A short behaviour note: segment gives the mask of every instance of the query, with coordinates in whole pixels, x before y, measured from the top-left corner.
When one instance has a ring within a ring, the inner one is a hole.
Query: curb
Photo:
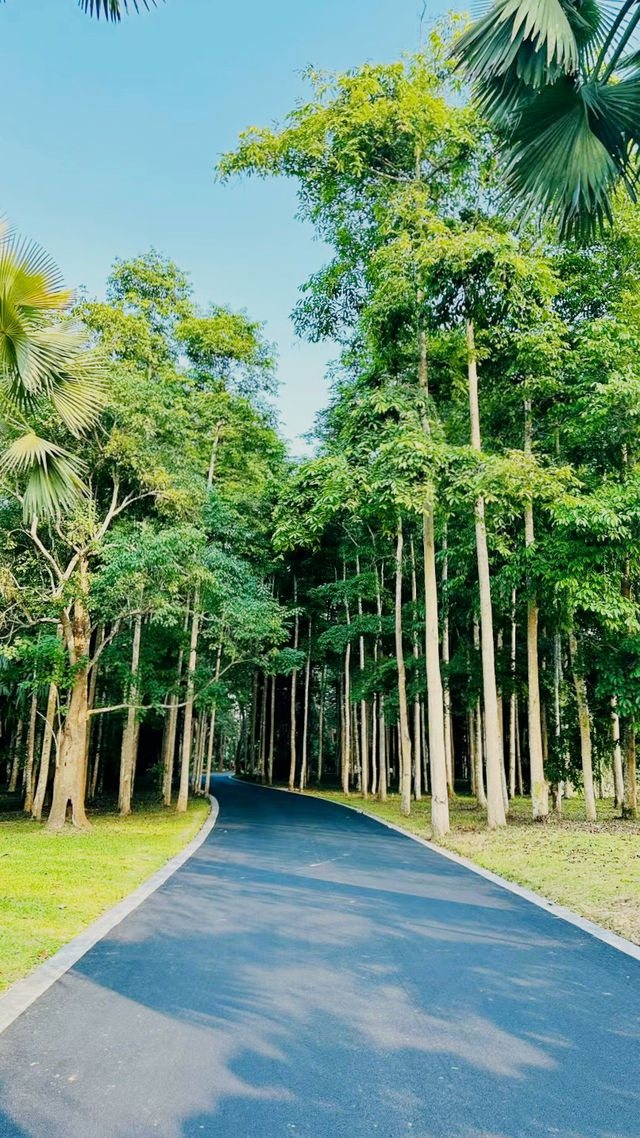
[[[640,946],[557,903],[550,901],[542,895],[516,883],[512,882],[456,853],[418,836],[395,824],[381,818],[362,808],[328,799],[319,794],[310,794],[303,792],[307,797],[320,799],[332,805],[346,809],[362,815],[414,841],[433,852],[501,887],[544,910],[551,915],[573,925],[582,931],[634,959],[640,961]],[[290,792],[287,788],[263,786],[259,784],[249,784],[257,785],[259,789],[273,790],[280,793],[300,795],[298,791]]]
[[[14,983],[0,998],[0,1035],[97,943],[164,884],[201,846],[214,828],[218,817],[219,807],[217,800],[210,794],[210,812],[201,828],[195,836],[184,848],[131,893],[104,913],[28,975]]]

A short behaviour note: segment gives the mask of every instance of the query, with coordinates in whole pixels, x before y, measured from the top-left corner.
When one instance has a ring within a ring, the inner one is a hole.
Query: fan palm
[[[638,149],[640,141],[640,51],[634,37],[640,23],[640,0],[607,3],[594,0],[496,0],[492,7],[461,36],[454,48],[455,57],[471,79],[482,110],[497,133],[504,164],[504,194],[524,217],[538,211],[558,225],[561,235],[590,239],[611,219],[613,194],[621,183],[635,201],[638,182]]]
[[[95,15],[98,19],[103,16],[108,20],[116,22],[121,20],[123,13],[127,12],[131,6],[137,12],[142,7],[148,9],[156,4],[158,0],[78,0],[79,7],[91,16]]]
[[[34,424],[52,418],[77,438],[94,422],[102,404],[102,362],[87,343],[87,334],[72,323],[67,314],[72,294],[63,288],[59,272],[47,255],[34,244],[18,240],[5,229],[0,234],[0,473],[22,483],[25,517],[35,514],[54,514],[71,505],[84,490],[80,463],[66,448],[39,436]]]
[[[122,14],[127,12],[130,6],[137,12],[142,7],[148,9],[156,4],[157,0],[77,0],[83,11],[98,18],[102,15],[108,20],[115,21],[120,21]]]

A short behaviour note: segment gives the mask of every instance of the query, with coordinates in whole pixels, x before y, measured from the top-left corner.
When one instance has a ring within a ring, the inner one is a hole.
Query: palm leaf
[[[67,451],[55,444],[39,437],[31,431],[13,441],[0,460],[0,472],[20,477],[26,474],[27,478],[23,501],[24,520],[30,519],[34,514],[44,516],[54,516],[73,505],[87,491],[80,475],[81,464]]]
[[[95,15],[99,20],[101,16],[116,23],[121,20],[122,14],[127,12],[130,6],[138,13],[143,6],[147,10],[152,6],[156,5],[157,0],[78,0],[79,6],[83,11],[91,16]]]
[[[534,87],[542,86],[546,79],[546,68],[555,65],[565,71],[575,71],[578,65],[578,46],[576,38],[560,0],[497,0],[490,10],[472,25],[456,42],[453,53],[472,78],[486,80],[506,74],[512,67],[523,82]]]
[[[611,218],[611,195],[621,171],[620,163],[594,130],[581,89],[570,79],[564,79],[542,90],[523,110],[509,142],[509,152],[505,176],[505,198],[517,200],[524,215],[540,210],[559,225],[561,236],[590,236]]]

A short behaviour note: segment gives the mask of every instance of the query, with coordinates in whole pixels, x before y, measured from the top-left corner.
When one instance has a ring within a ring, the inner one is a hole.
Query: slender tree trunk
[[[414,793],[416,801],[422,799],[422,759],[421,736],[421,711],[419,694],[416,689],[413,704],[413,759]],[[420,654],[418,634],[415,625],[417,605],[417,584],[415,550],[413,536],[410,540],[411,574],[411,591],[413,610],[413,621],[412,642],[416,679],[418,674],[418,663]]]
[[[480,618],[486,748],[487,792],[487,819],[489,828],[495,828],[506,824],[500,768],[502,760],[498,719],[493,624],[489,561],[486,530],[484,497],[479,496],[476,503],[475,523],[480,602]],[[473,323],[467,322],[467,333],[469,393],[471,426],[471,443],[474,450],[481,451],[480,419],[479,412],[477,367]]]
[[[625,766],[624,770],[625,778],[625,791],[623,809],[623,818],[634,819],[637,815],[637,787],[636,764],[636,735],[633,723],[629,720],[625,722],[624,737]]]
[[[181,755],[180,780],[176,809],[178,813],[186,812],[188,804],[190,766],[191,760],[195,683],[199,629],[199,589],[196,588],[194,595],[187,674],[187,681]]]
[[[296,719],[297,673],[297,668],[294,668],[291,675],[290,708],[290,763],[288,789],[294,791],[297,763],[297,742]],[[294,605],[296,609],[294,628],[294,650],[298,651],[299,639],[299,617],[297,609],[297,580],[294,575]]]
[[[309,619],[308,633],[307,657],[305,667],[304,698],[303,723],[302,752],[300,777],[299,786],[300,791],[305,790],[307,775],[308,732],[309,716],[309,702],[311,659],[311,645],[312,623]]]
[[[399,774],[401,802],[401,813],[406,816],[410,815],[411,795],[411,739],[409,729],[406,687],[406,673],[404,655],[402,623],[403,545],[403,536],[402,521],[399,516],[397,524],[395,599],[395,641],[398,678],[400,761],[400,770]]]
[[[102,745],[104,730],[104,715],[98,715],[98,721],[97,734],[96,743],[89,794],[91,801],[96,798],[99,776],[101,767],[100,767],[102,751]]]
[[[575,634],[571,632],[569,638],[570,652],[579,723],[584,794],[585,800],[585,812],[586,820],[592,822],[597,821],[593,775],[591,730],[589,709],[587,699],[586,685],[584,677],[580,675],[577,669],[577,655],[578,649]]]
[[[205,781],[205,794],[210,793],[216,720],[216,706],[215,702],[210,712],[209,735]],[[222,629],[221,636],[216,655],[216,666],[214,675],[215,687],[215,697],[217,700],[217,686],[219,682],[221,666],[222,648]]]
[[[368,737],[368,712],[366,700],[360,699],[360,742],[361,776],[362,793],[364,798],[368,798],[369,782]],[[362,681],[365,669],[365,651],[364,636],[360,633],[359,640],[359,664]],[[362,598],[358,594],[358,615],[362,619],[363,611]],[[358,578],[360,577],[360,558],[356,556],[356,570]]]
[[[425,609],[425,660],[427,687],[428,725],[428,745],[431,782],[431,813],[432,835],[436,840],[450,831],[449,815],[447,761],[444,713],[444,705],[440,659],[437,580],[434,514],[434,500],[423,513],[423,554]],[[428,397],[428,380],[426,335],[422,328],[419,334],[419,382],[425,405]],[[426,435],[431,433],[425,408],[422,417],[422,424]],[[435,490],[432,486],[431,493],[435,500]]]
[[[270,724],[269,733],[269,746],[267,772],[268,784],[272,786],[273,780],[274,748],[275,732],[275,710],[276,688],[276,676],[274,673],[271,678]]]
[[[350,789],[351,745],[351,700],[350,677],[351,642],[349,638],[345,650],[344,675],[345,679],[344,686],[343,748],[342,759],[342,787],[344,795],[349,795]],[[345,610],[348,638],[350,635],[350,627],[351,623],[349,603],[345,593]],[[346,563],[343,559],[343,580],[346,584]]]
[[[42,743],[38,781],[32,809],[33,818],[41,820],[44,803],[48,784],[51,752],[54,728],[55,715],[57,707],[58,691],[56,683],[51,683],[49,688],[45,720],[45,725]]]
[[[14,793],[17,788],[18,779],[22,746],[23,724],[22,718],[18,718],[13,749],[13,757],[8,788],[9,793]]]
[[[138,711],[137,706],[139,702],[139,681],[138,676],[140,653],[142,618],[139,614],[135,620],[134,626],[132,652],[128,698],[129,704],[125,728],[123,734],[121,750],[119,794],[119,810],[121,815],[128,815],[131,811],[131,801],[133,789],[134,758],[137,739],[136,727]]]
[[[516,613],[516,590],[513,588],[511,599],[511,640],[510,667],[512,688],[510,697],[509,736],[509,795],[512,800],[515,796],[516,762],[517,703],[516,682],[516,668],[517,636]]]
[[[387,770],[386,737],[386,726],[384,716],[384,696],[381,694],[379,704],[378,736],[379,746],[378,777],[378,797],[380,801],[386,802],[388,785]]]
[[[319,713],[318,718],[318,748],[317,771],[317,779],[319,786],[322,782],[323,766],[324,730],[324,712],[325,696],[326,674],[326,664],[322,669],[320,685]]]
[[[29,723],[27,741],[27,751],[25,771],[25,791],[24,812],[31,815],[33,804],[34,761],[36,738],[37,708],[38,704],[37,698],[37,694],[34,690],[31,701]]]
[[[613,753],[613,760],[614,800],[616,809],[622,809],[624,802],[624,781],[621,742],[620,721],[617,711],[617,700],[615,696],[611,700],[611,722]]]
[[[533,820],[544,821],[548,818],[548,785],[545,777],[541,725],[541,710],[539,678],[538,629],[538,605],[535,593],[530,584],[527,605],[527,664],[528,686],[528,725],[531,783],[532,812]],[[529,552],[535,544],[533,503],[528,501],[525,506],[524,522],[525,534],[525,547]],[[531,401],[525,401],[525,420],[524,453],[529,456],[532,452],[532,424]]]
[[[450,661],[450,648],[449,619],[447,595],[448,579],[448,538],[446,526],[443,541],[443,561],[441,578],[444,597],[444,609],[442,639],[442,661],[445,673],[443,689],[444,727],[444,737],[448,792],[450,799],[455,797],[454,757],[451,703],[451,696],[448,679],[448,669]]]

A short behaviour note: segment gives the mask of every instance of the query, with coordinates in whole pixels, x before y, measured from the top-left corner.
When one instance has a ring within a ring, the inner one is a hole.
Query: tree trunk
[[[500,768],[502,760],[498,719],[493,624],[489,561],[486,531],[484,498],[479,496],[476,503],[475,524],[480,602],[480,619],[486,749],[488,827],[492,829],[506,824]],[[467,331],[469,393],[471,428],[471,444],[474,450],[481,452],[480,418],[479,413],[477,367],[473,323],[467,322]]]
[[[422,798],[422,759],[421,736],[421,711],[419,694],[416,689],[413,704],[413,768],[414,796],[417,802]],[[415,627],[417,604],[417,584],[415,550],[413,536],[410,540],[411,572],[411,591],[413,610],[413,621],[412,644],[415,663],[415,675],[417,681],[418,669],[418,664],[420,653],[418,635]]]
[[[128,699],[129,704],[121,748],[119,792],[118,806],[121,815],[125,816],[131,813],[131,801],[133,788],[134,768],[134,761],[137,739],[137,733],[136,728],[139,698],[139,681],[138,674],[140,654],[142,618],[139,614],[135,620],[134,626],[131,663]]]
[[[511,598],[511,639],[510,668],[512,688],[509,705],[509,796],[512,800],[515,796],[516,772],[516,748],[517,714],[516,671],[517,633],[516,616],[516,590],[513,588]]]
[[[634,726],[630,720],[625,723],[624,738],[625,764],[625,792],[623,808],[623,818],[634,819],[637,815],[637,789],[636,766],[636,739]]]
[[[322,782],[323,766],[324,728],[324,713],[325,695],[326,673],[326,665],[323,665],[321,676],[320,687],[318,726],[318,748],[317,771],[317,779],[319,786]]]
[[[90,829],[85,807],[86,760],[88,707],[88,676],[91,630],[87,601],[89,589],[88,562],[84,556],[79,560],[78,571],[79,595],[73,605],[72,615],[64,614],[63,625],[70,660],[74,668],[74,674],[69,706],[64,726],[58,766],[55,773],[51,811],[47,823],[47,828],[55,833],[64,827],[69,806],[73,825],[81,829]]]
[[[24,812],[31,815],[33,805],[34,777],[34,765],[36,734],[37,712],[37,694],[34,690],[31,701],[27,743],[27,753],[25,771],[25,789]]]
[[[23,722],[22,718],[19,718],[17,723],[16,732],[14,740],[12,765],[8,788],[9,793],[14,793],[17,788],[18,778],[20,766],[20,760],[22,748]]]
[[[451,696],[448,679],[448,669],[450,661],[450,647],[448,601],[446,595],[448,583],[448,539],[446,527],[443,539],[443,561],[441,578],[444,595],[444,610],[442,640],[442,662],[444,666],[445,676],[443,687],[444,737],[448,792],[450,799],[455,797],[454,759],[452,718],[451,709]]]
[[[592,822],[597,820],[593,777],[592,750],[590,719],[585,680],[577,671],[577,655],[578,649],[575,634],[571,632],[569,638],[570,652],[579,723],[585,809],[586,820]]]
[[[368,712],[366,700],[360,699],[360,746],[361,768],[361,785],[363,797],[368,798],[369,781],[368,740]],[[360,633],[359,640],[359,666],[362,680],[365,669],[365,653],[364,636]],[[363,613],[362,598],[358,594],[358,614],[361,619]],[[360,577],[360,558],[356,556],[356,570],[358,578]]]
[[[342,739],[343,743],[342,754],[342,790],[345,795],[349,795],[350,785],[351,751],[351,713],[350,690],[350,674],[351,642],[349,638],[346,645],[345,651],[344,674],[345,678],[344,687],[344,709]],[[350,635],[350,610],[345,591],[345,609],[347,629],[347,634]],[[343,561],[343,581],[346,582],[346,562]]]
[[[104,728],[104,715],[100,715],[97,731],[97,736],[89,794],[91,800],[95,799],[97,792],[98,781],[100,770],[100,765],[102,749],[102,744]]]
[[[309,698],[310,682],[311,660],[311,645],[312,623],[310,618],[308,629],[308,638],[307,657],[305,667],[304,700],[302,750],[301,766],[299,788],[301,792],[305,789],[307,776],[308,730],[309,718]]]
[[[199,630],[199,589],[196,588],[194,596],[187,675],[187,684],[182,742],[179,791],[176,806],[177,813],[185,813],[188,805],[190,764],[191,760],[195,680],[195,673],[197,662],[197,654]]]
[[[269,733],[269,744],[267,774],[268,784],[272,786],[273,780],[274,747],[275,733],[275,710],[276,688],[276,675],[274,674],[271,678],[270,724]]]
[[[205,781],[205,794],[210,794],[214,743],[216,719],[216,707],[215,703],[211,710],[209,729],[209,737]],[[222,648],[222,634],[221,641],[218,647],[216,658],[216,666],[214,676],[216,688],[215,696],[217,700],[217,686],[220,677]]]
[[[38,781],[32,809],[33,818],[41,820],[48,783],[52,742],[53,738],[55,714],[57,706],[58,691],[56,683],[50,683],[46,711],[44,733],[42,743]]]
[[[378,778],[378,797],[380,801],[387,802],[387,789],[388,785],[387,772],[386,739],[386,726],[384,716],[384,696],[381,695],[379,705],[378,735],[379,745]]]
[[[410,815],[411,797],[411,741],[409,729],[406,687],[406,673],[404,655],[402,623],[403,544],[402,520],[399,516],[397,524],[395,596],[395,642],[398,677],[400,758],[400,770],[399,775],[401,803],[401,813],[406,816]]]
[[[541,723],[541,711],[539,679],[538,634],[538,609],[537,598],[530,585],[527,606],[527,666],[528,688],[528,723],[532,810],[533,819],[537,821],[546,821],[549,812],[548,797],[548,785],[545,777]],[[533,508],[532,502],[528,501],[525,506],[524,522],[525,536],[525,547],[529,552],[535,543]],[[532,430],[531,401],[525,401],[525,423],[524,454],[530,456],[532,451]]]
[[[294,668],[291,675],[290,704],[290,763],[288,787],[290,791],[294,791],[297,762],[296,704],[297,684],[297,668]],[[297,609],[297,581],[294,576],[294,606],[296,610],[294,626],[294,650],[298,651],[299,639],[299,615]]]
[[[622,809],[624,802],[624,782],[622,756],[620,725],[620,720],[616,710],[617,702],[616,697],[611,698],[611,723],[613,750],[613,765],[614,794],[615,808]]]

